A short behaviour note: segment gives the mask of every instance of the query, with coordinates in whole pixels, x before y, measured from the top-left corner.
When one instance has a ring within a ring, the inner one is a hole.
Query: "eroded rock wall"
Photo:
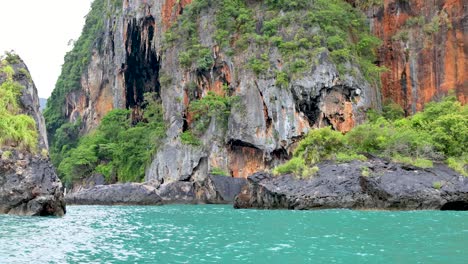
[[[82,132],[86,133],[96,127],[104,115],[114,108],[131,108],[136,119],[141,113],[144,92],[154,92],[158,94],[164,107],[164,118],[167,125],[167,138],[147,170],[146,180],[157,180],[161,182],[184,181],[201,181],[215,168],[235,177],[246,177],[257,171],[270,168],[288,158],[296,142],[313,127],[332,126],[336,129],[345,132],[364,120],[365,110],[372,106],[379,107],[380,95],[376,88],[371,86],[359,73],[355,76],[340,74],[326,51],[318,55],[316,64],[308,66],[302,77],[295,79],[286,88],[278,87],[273,77],[258,77],[246,64],[247,58],[259,52],[253,46],[241,54],[229,55],[217,46],[213,38],[215,34],[215,13],[209,8],[202,12],[197,22],[201,45],[211,48],[214,62],[209,70],[202,72],[182,67],[179,61],[179,42],[169,48],[164,45],[164,34],[184,11],[190,0],[177,1],[171,0],[160,1],[152,0],[124,0],[121,12],[105,19],[105,30],[99,43],[95,47],[91,61],[81,78],[81,89],[67,94],[67,118],[72,121],[82,118]],[[200,147],[181,143],[180,136],[191,124],[193,118],[188,110],[190,102],[205,97],[209,91],[221,96],[227,94],[238,99],[232,107],[227,123],[213,119],[202,136]],[[283,59],[276,48],[270,52],[268,60],[281,69]],[[259,15],[263,12],[257,3],[250,3]],[[187,86],[195,84],[195,91],[188,91]]]
[[[371,22],[371,30],[384,41],[379,51],[379,63],[389,69],[382,76],[382,95],[384,99],[390,99],[401,105],[409,115],[423,109],[425,103],[438,99],[445,95],[451,90],[455,91],[458,98],[462,103],[467,103],[468,88],[468,2],[464,0],[416,0],[412,1],[384,0],[384,5],[375,7],[365,10]]]

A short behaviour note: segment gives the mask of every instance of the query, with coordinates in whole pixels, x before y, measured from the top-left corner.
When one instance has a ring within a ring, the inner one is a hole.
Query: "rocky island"
[[[274,208],[305,209],[322,208],[429,209],[466,208],[467,145],[468,121],[466,106],[468,68],[466,62],[467,10],[461,1],[438,1],[435,5],[424,1],[300,0],[296,1],[130,0],[94,0],[81,36],[66,56],[60,77],[44,111],[46,130],[39,112],[37,96],[27,75],[13,63],[13,79],[25,87],[21,101],[26,110],[16,111],[31,116],[37,125],[39,145],[35,153],[30,145],[24,152],[2,148],[2,165],[6,174],[25,175],[43,175],[44,185],[33,183],[31,193],[4,206],[3,212],[20,211],[31,199],[47,205],[47,212],[55,213],[60,206],[64,208],[60,185],[54,167],[67,190],[67,202],[71,204],[118,204],[229,203],[234,201],[237,208]],[[7,176],[9,187],[23,181]],[[46,131],[49,139],[52,167],[49,162]],[[8,73],[3,73],[2,81],[8,81]],[[42,198],[47,193],[51,195],[45,203]]]
[[[26,66],[19,56],[13,53],[8,53],[0,58],[0,158],[0,213],[5,214],[42,216],[52,215],[57,216],[63,216],[66,211],[62,185],[48,156],[48,144],[44,119],[39,110],[39,100],[36,88]]]

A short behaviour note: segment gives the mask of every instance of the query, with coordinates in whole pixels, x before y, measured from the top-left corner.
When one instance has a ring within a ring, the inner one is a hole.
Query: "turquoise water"
[[[468,263],[468,212],[444,212],[434,211],[400,212],[334,210],[316,211],[276,211],[234,210],[229,206],[207,205],[175,205],[158,207],[137,207],[69,206],[67,215],[63,218],[43,218],[0,216],[0,263],[270,263]]]

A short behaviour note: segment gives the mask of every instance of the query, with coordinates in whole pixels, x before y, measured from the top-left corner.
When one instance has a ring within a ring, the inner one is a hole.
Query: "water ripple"
[[[281,211],[235,210],[228,206],[192,206],[172,205],[159,207],[136,207],[70,206],[65,218],[43,218],[0,216],[0,263],[170,263],[307,263],[314,262],[337,263],[466,263],[468,256],[465,248],[468,243],[468,229],[467,212],[443,212],[431,211],[409,212],[384,212],[337,210],[313,211]]]

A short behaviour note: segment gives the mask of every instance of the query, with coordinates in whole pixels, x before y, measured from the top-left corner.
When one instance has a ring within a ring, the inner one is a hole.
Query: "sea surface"
[[[296,211],[234,210],[231,206],[207,205],[172,205],[156,207],[118,206],[111,207],[99,206],[67,206],[68,214],[62,218],[0,216],[0,263],[270,263],[468,263],[468,212],[454,212],[424,211],[404,212],[332,210],[316,211]]]

